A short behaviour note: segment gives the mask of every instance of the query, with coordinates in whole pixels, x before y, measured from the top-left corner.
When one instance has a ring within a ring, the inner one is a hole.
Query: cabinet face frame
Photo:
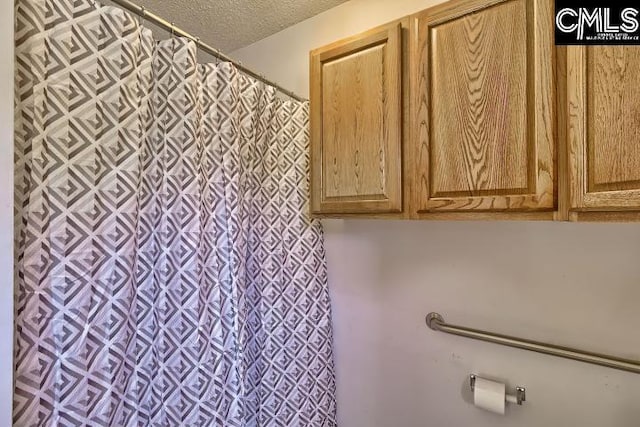
[[[627,189],[621,188],[614,189],[598,188],[593,184],[594,178],[594,172],[591,163],[594,155],[589,144],[590,130],[594,123],[589,124],[589,98],[596,89],[589,86],[590,56],[598,46],[567,46],[567,101],[568,117],[567,130],[569,154],[570,194],[570,209],[577,214],[581,212],[585,214],[592,211],[596,216],[596,212],[623,212],[640,211],[640,183],[637,189],[631,188]],[[637,46],[630,46],[631,49],[637,49]],[[613,123],[612,127],[620,124]],[[577,215],[572,218],[577,220]],[[637,220],[635,216],[631,219]]]
[[[310,116],[311,138],[310,150],[311,178],[310,186],[311,202],[311,213],[316,214],[339,214],[359,213],[368,214],[402,212],[402,43],[401,23],[395,22],[315,50],[310,53]],[[325,162],[323,150],[323,64],[340,59],[377,46],[382,46],[384,74],[382,78],[384,86],[382,119],[383,117],[383,133],[384,161],[382,165],[384,177],[384,188],[381,194],[374,197],[353,195],[338,197],[326,197],[326,173],[323,169]]]
[[[431,81],[432,65],[430,59],[431,54],[432,28],[469,15],[516,0],[454,0],[428,9],[413,16],[411,20],[411,34],[412,52],[410,76],[413,95],[411,99],[411,143],[413,147],[414,167],[413,211],[419,217],[430,213],[481,212],[552,212],[557,206],[557,180],[555,130],[556,123],[555,110],[555,47],[553,41],[553,5],[551,0],[525,0],[526,14],[526,71],[527,103],[526,107],[527,157],[527,188],[512,195],[504,190],[487,190],[473,191],[463,195],[446,194],[433,197],[432,104],[439,101],[432,99]]]

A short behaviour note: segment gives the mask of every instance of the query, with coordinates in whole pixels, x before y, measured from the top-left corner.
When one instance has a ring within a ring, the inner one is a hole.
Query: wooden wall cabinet
[[[401,89],[402,48],[401,27],[399,23],[394,23],[313,51],[310,55],[311,129],[311,208],[313,214],[335,214],[364,213],[373,214],[397,212],[402,210],[401,149],[402,139],[402,112]]]
[[[412,65],[411,88],[414,93],[412,123],[415,165],[414,182],[414,207],[419,215],[440,212],[518,212],[547,211],[546,217],[552,218],[556,203],[555,179],[554,94],[553,62],[554,56],[552,3],[548,0],[455,0],[436,6],[416,15],[413,20],[414,58]]]
[[[553,0],[451,0],[390,24],[311,52],[312,213],[326,216],[431,219],[516,219],[594,221],[640,221],[640,48],[633,46],[554,46]]]
[[[569,46],[567,50],[567,94],[568,102],[567,131],[569,143],[570,207],[572,220],[640,219],[637,214],[640,209],[640,84],[640,48],[633,46]]]

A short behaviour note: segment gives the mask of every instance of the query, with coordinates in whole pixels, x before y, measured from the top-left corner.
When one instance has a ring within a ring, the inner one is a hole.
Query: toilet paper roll
[[[474,403],[477,407],[496,413],[504,415],[505,411],[506,388],[504,383],[489,380],[484,378],[476,377],[474,391]]]

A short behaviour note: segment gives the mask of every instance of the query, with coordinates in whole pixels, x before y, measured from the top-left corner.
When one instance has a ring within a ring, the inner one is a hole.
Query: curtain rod
[[[233,64],[244,73],[257,79],[273,87],[282,93],[298,101],[306,101],[308,100],[291,91],[255,72],[216,49],[207,44],[200,41],[200,39],[175,26],[175,25],[147,10],[145,7],[135,4],[128,0],[110,0],[114,3],[143,18],[143,20],[149,20],[161,28],[173,34],[193,40],[197,43],[198,48],[215,57],[222,60]]]

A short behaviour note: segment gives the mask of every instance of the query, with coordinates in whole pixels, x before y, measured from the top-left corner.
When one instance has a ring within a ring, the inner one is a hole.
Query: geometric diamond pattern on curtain
[[[195,42],[178,38],[156,42],[134,17],[117,8],[95,5],[89,0],[16,0],[16,325],[14,423],[21,426],[335,426],[335,396],[330,309],[321,224],[308,216],[308,103],[278,100],[275,89],[242,74],[231,63],[197,64]]]

